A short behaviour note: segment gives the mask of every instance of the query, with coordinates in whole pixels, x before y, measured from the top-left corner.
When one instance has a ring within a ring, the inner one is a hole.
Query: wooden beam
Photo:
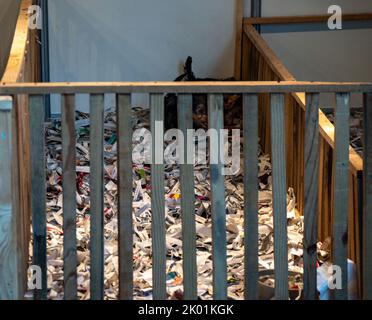
[[[119,298],[122,300],[133,300],[133,227],[132,204],[132,195],[133,183],[132,170],[128,170],[132,165],[132,118],[131,99],[130,95],[117,95],[118,149],[118,203],[119,225]]]
[[[258,300],[259,297],[258,292],[258,95],[244,95],[243,100],[243,113],[244,147],[244,224],[245,272],[245,300]]]
[[[213,252],[213,295],[215,300],[227,300],[227,278],[226,231],[226,213],[225,196],[224,177],[222,174],[223,165],[221,161],[220,152],[220,133],[223,128],[223,95],[221,94],[216,95],[210,94],[208,98],[208,106],[209,128],[217,130],[217,138],[214,142],[219,144],[211,148],[214,149],[214,160],[216,163],[210,165],[211,193],[212,236],[213,242],[212,248]],[[211,156],[211,163],[212,161],[212,154]]]
[[[198,82],[109,82],[99,83],[95,82],[79,83],[6,83],[0,84],[0,95],[29,94],[68,94],[83,93],[87,94],[102,93],[119,93],[123,94],[138,93],[185,93],[216,93],[290,93],[294,92],[325,93],[345,92],[360,93],[372,93],[372,83],[366,82],[311,82],[290,80],[278,82],[274,81],[253,81],[251,82],[243,81]]]
[[[343,300],[347,300],[348,295],[347,288],[347,269],[348,247],[348,200],[349,196],[348,192],[349,182],[349,122],[349,110],[350,94],[336,94],[337,101],[335,115],[335,141],[334,174],[334,206],[333,229],[333,253],[334,255],[333,264],[341,268],[342,274],[342,289],[335,289],[335,299]]]
[[[304,298],[307,300],[315,300],[317,297],[317,274],[316,270],[317,254],[318,211],[319,211],[318,205],[319,171],[319,120],[318,116],[319,94],[307,94],[306,99],[305,130],[305,164],[304,187],[305,204],[304,211],[304,251],[303,255],[304,259]]]
[[[256,25],[279,24],[289,24],[312,23],[316,23],[327,22],[331,16],[329,15],[310,15],[306,16],[289,16],[267,17],[260,17],[244,18],[244,24],[249,25]],[[372,21],[372,13],[358,13],[356,14],[343,14],[342,17],[343,21]]]
[[[363,255],[363,299],[372,300],[372,94],[366,94],[364,97],[364,151],[364,180],[364,207],[363,230],[363,245],[362,249]]]

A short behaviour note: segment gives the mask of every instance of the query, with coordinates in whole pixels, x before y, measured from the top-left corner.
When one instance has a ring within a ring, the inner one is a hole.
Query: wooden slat
[[[104,95],[100,94],[95,94],[90,96],[90,155],[91,163],[90,184],[91,194],[90,192],[91,210],[91,231],[90,245],[91,261],[90,281],[91,287],[91,300],[103,300],[104,294],[104,173],[103,150],[104,130],[103,126],[104,112]]]
[[[76,235],[76,160],[76,156],[75,111],[75,99],[74,95],[62,95],[62,128],[63,170],[63,217],[64,239],[64,296],[65,300],[73,300],[77,298],[77,270]]]
[[[180,178],[181,200],[182,226],[183,250],[184,293],[184,298],[187,300],[196,300],[198,296],[197,293],[197,272],[196,249],[196,236],[195,213],[194,173],[193,164],[188,162],[188,150],[187,146],[193,143],[193,141],[188,141],[187,130],[193,128],[193,114],[192,95],[184,95],[182,94],[178,96],[178,122],[179,128],[183,133],[185,141],[184,146],[185,151],[183,155],[184,159],[180,165]]]
[[[236,81],[221,81],[217,82],[211,81],[209,82],[106,82],[68,83],[6,83],[0,84],[0,95],[28,94],[71,94],[80,93],[84,94],[97,93],[123,93],[127,94],[134,93],[166,93],[170,92],[177,93],[218,93],[222,92],[227,93],[289,93],[293,92],[328,93],[341,92],[372,93],[372,83],[368,82],[363,83],[353,82],[317,82],[295,81],[284,81],[280,82],[272,81],[256,81],[252,82]],[[252,39],[252,32],[246,31],[250,28],[259,36],[252,26],[245,26],[246,34]]]
[[[273,187],[272,185],[273,201],[274,231],[274,254],[275,276],[275,298],[278,300],[288,300],[288,282],[287,231],[286,189],[285,136],[284,124],[285,98],[283,94],[271,94],[271,131],[272,153],[272,171]]]
[[[268,24],[289,24],[308,23],[312,23],[327,22],[332,15],[310,15],[308,16],[288,16],[266,17],[260,17],[248,18],[244,19],[244,24],[257,24],[261,25]],[[372,21],[372,13],[357,13],[355,14],[343,14],[342,17],[343,21]]]
[[[372,300],[372,94],[365,94],[364,97],[364,170],[364,207],[363,230],[363,298],[365,299]]]
[[[342,300],[347,299],[348,295],[347,288],[347,269],[348,247],[348,209],[349,163],[349,105],[350,95],[346,93],[336,95],[335,130],[335,149],[334,170],[335,174],[334,179],[334,209],[333,232],[333,244],[334,264],[340,267],[342,272],[342,289],[335,290],[335,300]]]
[[[19,277],[17,273],[17,259],[18,257],[16,236],[13,231],[15,221],[14,217],[17,213],[17,204],[13,192],[14,188],[13,183],[17,181],[14,173],[19,169],[11,164],[17,159],[13,156],[16,154],[17,146],[13,146],[16,140],[15,132],[14,111],[15,106],[12,97],[0,97],[0,188],[0,265],[0,300],[13,300],[21,298],[18,291],[18,286]]]
[[[318,128],[319,124],[318,110],[319,102],[319,94],[307,94],[306,99],[305,126],[305,154],[304,197],[305,197],[304,212],[304,298],[307,300],[315,300],[317,296],[317,274],[316,270],[317,252],[318,211],[319,165],[319,132]]]
[[[235,71],[234,76],[236,80],[240,80],[241,78],[241,74],[242,52],[242,47],[243,25],[243,17],[244,5],[243,0],[237,0],[235,1],[236,5],[236,30],[235,51]]]
[[[258,95],[244,95],[243,107],[244,129],[244,221],[244,228],[245,240],[244,244],[245,250],[245,299],[258,300]]]
[[[152,193],[151,197],[152,211],[152,234],[153,256],[153,296],[154,300],[165,300],[167,296],[166,287],[166,247],[165,224],[165,192],[163,155],[163,146],[164,140],[162,132],[164,127],[164,98],[163,94],[150,94],[151,118],[151,130],[153,142],[152,147],[153,163],[151,166],[151,179]],[[156,121],[159,125],[156,131]]]
[[[35,290],[34,295],[35,299],[47,299],[47,261],[46,250],[47,246],[46,237],[46,190],[45,155],[44,148],[45,144],[44,129],[44,116],[45,112],[43,96],[30,96],[29,101],[30,140],[31,180],[32,186],[31,195],[32,215],[33,237],[33,265],[39,266],[42,271],[42,290]]]
[[[121,300],[129,300],[133,299],[133,237],[132,202],[132,192],[133,188],[132,173],[132,120],[131,99],[130,95],[117,95],[117,102],[118,136],[118,183],[119,197],[118,202],[119,206],[118,210],[119,214],[119,275],[120,281],[119,285],[120,291],[119,296]]]
[[[219,157],[218,164],[211,164],[210,167],[211,191],[211,203],[213,252],[213,294],[215,300],[227,300],[227,288],[226,235],[226,215],[225,196],[224,177],[222,174],[223,165],[221,161],[221,157]],[[209,127],[217,130],[219,146],[211,146],[210,149],[218,149],[220,152],[220,130],[223,129],[223,94],[210,94],[208,98],[209,120]]]

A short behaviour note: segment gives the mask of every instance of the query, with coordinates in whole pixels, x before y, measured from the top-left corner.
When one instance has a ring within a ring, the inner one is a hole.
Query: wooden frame
[[[1,255],[0,259],[3,260],[7,259],[13,262],[12,272],[4,274],[0,267],[0,273],[0,299],[22,299],[26,284],[26,272],[28,265],[28,249],[30,233],[30,228],[31,204],[29,190],[30,192],[30,168],[29,131],[28,102],[24,95],[16,95],[13,97],[12,120],[13,139],[12,148],[13,157],[12,168],[12,174],[13,178],[12,191],[13,200],[11,225],[1,227],[5,230],[11,231],[16,228],[15,238],[9,245],[8,256]],[[13,83],[25,81],[32,81],[34,82],[39,80],[39,46],[37,42],[37,31],[28,29],[28,8],[35,2],[32,0],[22,0],[8,62],[2,78],[0,82],[9,82]],[[1,287],[3,283],[9,284],[5,289]]]
[[[289,16],[267,17],[260,17],[244,18],[244,25],[258,25],[279,24],[291,24],[314,23],[320,23],[322,22],[326,23],[330,17],[330,15],[311,15],[307,16]],[[372,21],[372,13],[360,13],[356,14],[343,14],[342,17],[344,21]]]
[[[318,200],[319,206],[318,238],[323,240],[332,235],[333,203],[332,191],[334,187],[333,181],[334,171],[332,167],[332,160],[334,156],[335,140],[335,128],[322,111],[318,110],[320,141],[319,186]],[[244,28],[242,74],[244,80],[296,81],[294,77],[257,32],[252,25],[245,25]],[[349,213],[348,217],[349,223],[349,233],[348,254],[349,258],[356,262],[359,274],[362,274],[362,235],[363,189],[362,185],[363,169],[363,158],[349,145]],[[304,145],[304,131],[306,103],[305,93],[301,91],[287,95],[287,142],[289,150],[293,150],[293,145]],[[298,206],[300,213],[304,213],[305,197],[305,188],[303,179],[304,171],[304,153],[300,150],[294,157],[292,151],[287,154],[287,166],[288,174],[287,185],[295,188]],[[267,95],[260,95],[261,108],[260,113],[260,133],[261,143],[266,153],[270,151],[270,128],[268,100]],[[359,277],[359,288],[361,293],[362,277]]]
[[[0,95],[34,94],[91,94],[116,93],[121,94],[142,93],[146,93],[150,92],[155,94],[176,93],[183,93],[187,94],[194,93],[253,93],[287,93],[292,92],[315,93],[340,93],[344,92],[357,93],[372,93],[372,83],[366,82],[320,82],[298,81],[230,81],[215,82],[211,81],[209,82],[113,82],[55,83],[4,83],[0,84]]]

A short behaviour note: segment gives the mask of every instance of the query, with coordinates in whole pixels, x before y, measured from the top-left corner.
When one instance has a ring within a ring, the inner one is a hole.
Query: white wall
[[[87,1],[75,0],[49,0],[49,6],[51,73],[51,81],[101,81],[118,80],[125,81],[172,80],[179,74],[182,63],[188,55],[194,56],[194,71],[200,76],[227,77],[233,75],[235,30],[235,0],[91,0]],[[295,25],[280,33],[264,32],[269,30],[264,28],[263,36],[293,74],[300,80],[339,81],[372,81],[372,59],[370,59],[372,47],[372,29],[333,31],[302,32],[304,25]],[[361,0],[262,0],[262,16],[272,16],[326,14],[330,4],[339,4],[345,13],[372,12],[372,1]],[[245,0],[245,15],[250,16],[250,0]],[[78,105],[87,110],[88,100],[78,100]],[[134,100],[138,105],[147,103],[146,98]],[[54,99],[53,111],[58,112],[57,103]]]
[[[105,0],[91,0],[87,1],[75,0],[49,0],[49,20],[51,81],[133,81],[174,80],[179,74],[181,65],[190,54],[194,59],[194,71],[199,76],[228,77],[233,75],[234,65],[235,37],[235,0]],[[86,109],[87,99],[79,101],[79,105]],[[55,100],[52,111],[57,112]]]

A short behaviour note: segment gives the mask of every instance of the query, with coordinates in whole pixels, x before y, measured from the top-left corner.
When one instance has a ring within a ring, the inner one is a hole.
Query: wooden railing
[[[306,96],[304,159],[304,283],[304,298],[316,299],[317,224],[319,199],[318,189],[319,151],[319,120],[318,103],[319,93],[335,93],[337,98],[335,144],[333,194],[334,198],[333,261],[342,269],[342,289],[336,290],[335,299],[347,299],[347,246],[349,169],[349,93],[363,93],[365,97],[365,164],[364,173],[365,195],[364,199],[365,219],[364,263],[365,271],[363,280],[366,298],[371,298],[372,286],[372,89],[372,83],[257,82],[200,82],[190,83],[155,82],[151,83],[42,83],[0,84],[0,95],[16,96],[20,94],[29,96],[32,190],[31,194],[34,241],[33,263],[43,269],[43,289],[36,292],[35,298],[47,298],[46,275],[46,207],[44,137],[44,94],[62,94],[63,198],[64,258],[64,292],[66,300],[77,298],[75,199],[75,93],[90,93],[91,109],[91,255],[91,298],[103,299],[103,189],[103,94],[114,92],[117,96],[118,138],[119,241],[120,285],[120,299],[133,299],[132,191],[131,158],[132,128],[130,118],[132,93],[150,93],[151,127],[154,131],[155,121],[164,121],[163,97],[165,93],[178,93],[179,128],[184,131],[192,128],[192,93],[209,93],[209,128],[223,129],[223,93],[236,93],[243,94],[244,143],[245,243],[245,298],[258,299],[258,174],[257,169],[259,93],[270,93],[271,125],[271,148],[273,171],[273,195],[275,275],[275,299],[288,299],[288,289],[286,182],[285,93],[304,92]],[[211,194],[213,253],[214,299],[227,299],[225,189],[221,163],[210,165],[212,183]],[[152,189],[153,299],[166,299],[166,260],[164,182],[164,164],[152,164],[151,169]],[[186,299],[197,299],[196,253],[193,165],[184,163],[181,167],[180,183],[182,196],[184,292]],[[6,142],[11,145],[9,116],[11,106],[0,111],[1,129]],[[7,166],[1,166],[1,177],[7,172],[12,161],[8,153]],[[0,187],[8,188],[6,183]]]
[[[304,127],[306,104],[305,93],[297,92],[286,95],[286,125],[287,157],[287,185],[294,188],[296,195],[299,213],[304,214],[304,189],[303,178],[304,170],[303,163],[304,152],[303,148],[294,149],[290,146],[304,145],[305,136]],[[265,41],[250,24],[250,18],[244,26],[242,57],[242,80],[247,81],[296,81],[296,79]],[[333,202],[333,178],[335,174],[333,165],[335,137],[335,127],[323,112],[319,108],[320,154],[320,171],[319,176],[320,182],[319,193],[320,207],[318,229],[318,240],[323,241],[328,237],[332,236]],[[362,271],[363,205],[363,159],[350,145],[349,152],[350,165],[349,170],[349,247],[349,258],[355,262],[360,275]],[[260,99],[259,133],[263,150],[269,153],[271,149],[270,135],[270,103],[268,94],[261,94]],[[256,18],[260,21],[251,21],[258,22],[267,18]],[[361,280],[358,288],[363,289]]]

